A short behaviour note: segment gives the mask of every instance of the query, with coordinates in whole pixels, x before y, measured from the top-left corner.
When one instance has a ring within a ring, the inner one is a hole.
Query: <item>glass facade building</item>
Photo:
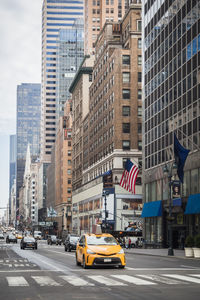
[[[72,29],[62,29],[59,31],[58,40],[57,65],[57,78],[56,101],[56,114],[57,120],[61,116],[63,116],[64,110],[64,105],[66,101],[70,98],[69,88],[78,69],[83,59],[84,55],[84,29],[83,18],[75,21]]]
[[[10,143],[9,162],[9,219],[10,221],[11,211],[11,190],[14,183],[15,178],[16,174],[16,135],[10,135]]]
[[[42,113],[41,120],[42,118],[41,127],[41,158],[42,162],[49,163],[51,160],[51,146],[55,143],[56,131],[56,99],[58,78],[56,74],[57,70],[57,58],[58,50],[61,45],[59,41],[59,37],[62,37],[60,30],[72,29],[76,20],[83,17],[83,0],[43,0],[42,15],[42,95]],[[70,59],[70,56],[65,60]]]
[[[31,158],[33,162],[39,156],[40,146],[40,132],[41,110],[41,84],[23,83],[17,86],[17,109],[16,140],[16,188],[17,206],[18,209],[19,205],[19,190],[23,183],[23,178],[24,174],[25,164],[28,143],[30,147]]]
[[[173,149],[173,137],[175,132],[179,141],[185,148],[191,149],[185,165],[184,174],[184,181],[181,185],[181,206],[172,206],[173,222],[172,226],[173,240],[173,247],[180,247],[180,237],[200,232],[200,218],[194,209],[192,214],[186,214],[187,204],[192,194],[196,194],[200,202],[200,103],[200,7],[200,1],[192,0],[143,0],[143,7],[143,123],[143,157],[144,179],[144,202],[149,202],[162,200],[162,216],[145,218],[145,239],[151,243],[160,243],[167,246],[168,242],[168,224],[167,218],[169,210],[170,192],[168,179],[163,176],[163,168],[165,164],[171,166],[174,158]]]

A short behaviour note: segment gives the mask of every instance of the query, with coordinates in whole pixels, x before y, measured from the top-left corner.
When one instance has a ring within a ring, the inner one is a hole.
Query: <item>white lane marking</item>
[[[23,267],[25,265],[23,264],[14,264],[15,267]]]
[[[6,277],[7,281],[8,281],[8,285],[11,286],[16,286],[14,287],[19,286],[29,286],[28,282],[26,281],[24,277],[20,276],[16,277]]]
[[[0,271],[0,273],[17,273],[32,272],[47,272],[47,270],[40,270],[28,269],[26,270],[8,270]],[[57,272],[57,270],[48,270],[48,272]]]
[[[137,276],[147,279],[158,282],[166,284],[180,284],[180,282],[176,280],[165,278],[161,277],[157,275],[137,275]]]
[[[141,271],[184,271],[182,270],[186,271],[184,270],[190,271],[194,271],[194,268],[189,269],[187,268],[188,269],[184,268],[132,268],[126,267],[126,270]],[[200,268],[195,268],[195,270],[200,270]]]
[[[185,265],[181,265],[181,267],[190,268],[194,269],[198,269],[200,268],[196,267]]]
[[[127,275],[111,275],[111,276],[125,281],[131,283],[138,285],[156,285],[156,283],[145,280],[135,277]]]
[[[89,278],[93,280],[99,282],[97,283],[105,284],[107,286],[125,286],[127,285],[123,283],[112,279],[110,278],[109,278],[99,275],[95,276],[86,276]]]
[[[61,278],[66,281],[72,285],[77,286],[94,286],[94,284],[93,283],[89,283],[89,282],[79,277],[73,276],[58,276]]]
[[[162,276],[164,276],[173,278],[182,280],[194,283],[199,283],[200,285],[200,279],[194,278],[188,276],[176,274],[177,275],[169,274],[162,274]]]
[[[61,285],[48,276],[30,276],[41,286],[59,286]]]
[[[45,250],[47,251],[57,253],[64,255],[71,256],[75,258],[75,252],[74,254],[70,254],[57,251],[51,250]]]

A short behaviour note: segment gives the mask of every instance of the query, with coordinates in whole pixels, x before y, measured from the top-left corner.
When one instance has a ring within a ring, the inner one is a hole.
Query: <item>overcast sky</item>
[[[16,133],[16,93],[17,85],[24,83],[41,83],[41,24],[42,0],[1,0],[0,19],[0,38],[1,42],[0,51],[0,64],[1,68],[0,77],[0,194],[0,207],[4,207],[8,201],[9,189],[8,191],[9,177],[9,135]],[[0,215],[2,214],[2,210],[0,210]]]

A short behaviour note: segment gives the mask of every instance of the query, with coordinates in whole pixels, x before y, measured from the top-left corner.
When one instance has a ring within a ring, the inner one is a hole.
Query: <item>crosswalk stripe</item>
[[[77,286],[94,286],[94,284],[93,283],[89,283],[89,282],[79,277],[75,276],[58,276],[63,279],[72,285]]]
[[[28,282],[27,282],[23,276],[19,276],[17,277],[6,277],[7,281],[8,281],[8,285],[11,286],[16,286],[14,287],[19,286],[29,286]]]
[[[112,279],[110,278],[105,277],[100,275],[95,275],[97,276],[89,276],[87,277],[99,283],[104,284],[107,286],[125,286],[127,285],[123,283]]]
[[[179,284],[180,282],[176,280],[165,278],[161,277],[157,275],[136,275],[143,278],[152,280],[158,282],[166,284]]]
[[[200,279],[194,278],[188,276],[176,274],[175,275],[173,274],[162,274],[162,276],[164,276],[173,278],[183,280],[194,283],[200,283]]]
[[[59,286],[61,285],[48,276],[30,276],[41,286]]]
[[[200,279],[200,274],[188,274],[191,276],[199,277]]]
[[[132,283],[136,285],[156,285],[156,283],[145,280],[135,277],[127,275],[110,275],[113,277],[118,278],[127,282]]]

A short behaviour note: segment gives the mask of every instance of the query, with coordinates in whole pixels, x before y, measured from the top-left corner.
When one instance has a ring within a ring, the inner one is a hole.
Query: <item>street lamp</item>
[[[175,162],[173,163],[172,163],[170,167],[166,164],[165,165],[163,169],[163,171],[164,175],[168,176],[169,192],[169,214],[168,218],[169,226],[169,242],[168,255],[170,256],[174,256],[173,246],[172,233],[172,188],[174,181],[172,178],[174,174],[172,173],[175,172],[177,170],[177,166]]]
[[[109,194],[109,192],[105,190],[103,190],[102,196],[104,197],[105,205],[105,231],[107,227],[107,200],[106,196],[110,195]]]
[[[62,208],[62,238],[63,238],[64,224],[64,210],[66,209]]]

